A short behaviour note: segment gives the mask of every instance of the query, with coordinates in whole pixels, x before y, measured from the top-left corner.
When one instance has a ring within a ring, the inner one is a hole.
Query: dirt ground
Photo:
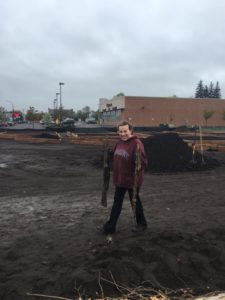
[[[0,205],[1,209],[0,228],[0,299],[7,300],[40,299],[26,294],[34,293],[67,297],[73,299],[80,294],[95,297],[103,293],[107,296],[118,295],[119,291],[115,284],[131,287],[139,285],[149,287],[169,293],[181,289],[190,290],[194,295],[225,290],[225,196],[225,153],[215,152],[207,153],[221,162],[221,166],[211,170],[190,172],[162,173],[146,173],[141,196],[149,228],[144,233],[132,233],[133,219],[128,197],[126,197],[116,233],[112,239],[112,243],[107,243],[106,237],[97,231],[96,227],[106,221],[110,212],[114,190],[111,183],[108,195],[108,208],[100,206],[102,179],[102,170],[95,166],[102,153],[101,146],[60,144],[34,144],[1,140],[0,145]]]

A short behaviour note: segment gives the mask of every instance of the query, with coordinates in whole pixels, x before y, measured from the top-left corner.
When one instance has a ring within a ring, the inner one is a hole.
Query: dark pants
[[[116,229],[116,225],[122,209],[123,201],[126,191],[128,191],[130,202],[132,202],[133,190],[134,189],[128,189],[120,187],[116,187],[115,190],[114,198],[114,202],[112,207],[110,216],[109,220],[105,223],[103,227],[105,232],[108,233],[114,233]],[[136,219],[137,225],[141,225],[146,226],[147,224],[144,214],[142,205],[139,194],[139,189],[137,189],[136,200]]]

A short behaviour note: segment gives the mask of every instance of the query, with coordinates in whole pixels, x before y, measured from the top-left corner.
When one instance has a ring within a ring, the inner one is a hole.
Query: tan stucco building
[[[109,100],[103,97],[99,101],[99,107],[101,119],[101,123],[107,125],[114,125],[123,120],[130,120],[134,126],[158,126],[161,124],[173,124],[176,126],[180,126],[184,125],[188,126],[197,125],[205,125],[206,123],[204,116],[204,112],[213,111],[213,114],[207,121],[208,126],[225,126],[224,113],[225,115],[225,99],[217,99],[207,98],[209,99],[191,98],[165,97],[148,97],[126,96],[116,96]]]

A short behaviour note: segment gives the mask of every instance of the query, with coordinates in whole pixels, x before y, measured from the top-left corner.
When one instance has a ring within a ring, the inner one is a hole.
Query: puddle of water
[[[8,165],[4,163],[0,163],[0,168],[7,168]]]

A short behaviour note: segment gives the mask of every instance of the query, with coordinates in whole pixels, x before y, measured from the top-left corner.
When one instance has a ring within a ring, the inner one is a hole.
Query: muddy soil
[[[146,173],[141,195],[148,224],[148,230],[138,234],[132,232],[133,220],[128,198],[126,197],[116,233],[112,238],[112,242],[108,243],[106,237],[96,230],[96,226],[103,224],[109,216],[113,198],[113,187],[111,183],[108,195],[108,208],[100,206],[102,179],[102,170],[95,166],[102,152],[101,146],[60,144],[32,144],[10,141],[0,141],[0,205],[1,209],[0,228],[0,299],[9,300],[40,299],[26,294],[35,293],[67,297],[73,299],[79,294],[96,296],[103,293],[109,296],[120,294],[112,280],[124,286],[131,287],[140,285],[168,291],[182,289],[191,289],[193,294],[198,294],[225,289],[224,275],[225,271],[225,153],[211,152],[207,154],[221,162],[220,166],[210,170],[200,171],[156,173]]]

